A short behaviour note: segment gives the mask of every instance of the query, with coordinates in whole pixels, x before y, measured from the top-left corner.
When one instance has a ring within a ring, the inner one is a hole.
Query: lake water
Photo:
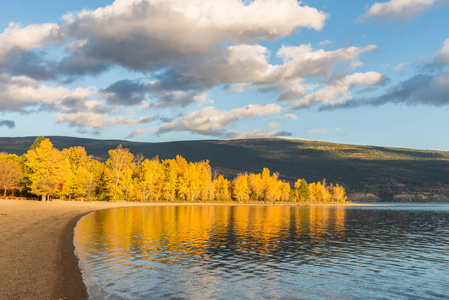
[[[172,206],[132,207],[97,211],[81,219],[75,230],[75,244],[85,282],[91,299],[327,299],[430,299],[449,298],[449,204],[408,204],[391,207],[306,208],[274,206]]]

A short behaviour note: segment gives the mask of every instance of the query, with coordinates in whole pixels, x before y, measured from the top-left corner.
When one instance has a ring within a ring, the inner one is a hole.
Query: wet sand
[[[58,201],[43,202],[27,200],[6,200],[0,199],[0,299],[87,299],[87,294],[78,265],[78,261],[74,254],[73,231],[77,222],[83,215],[96,210],[118,207],[150,205],[192,205],[188,203],[178,204],[174,203],[166,204],[117,202],[113,203],[103,202],[94,202]],[[200,202],[193,205],[205,205]]]

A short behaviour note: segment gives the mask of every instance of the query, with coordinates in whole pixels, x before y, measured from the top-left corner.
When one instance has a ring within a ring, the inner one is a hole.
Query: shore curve
[[[28,200],[0,200],[0,266],[0,299],[87,299],[88,297],[76,256],[73,242],[75,226],[82,217],[93,211],[104,209],[133,206],[180,205],[249,205],[247,204],[162,203],[102,202],[55,201],[43,202]],[[342,206],[366,206],[364,205],[350,204]]]

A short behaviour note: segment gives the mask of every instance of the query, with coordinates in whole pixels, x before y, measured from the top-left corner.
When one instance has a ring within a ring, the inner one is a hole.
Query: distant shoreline
[[[301,206],[294,203],[273,204],[269,203],[196,203],[180,202],[164,203],[118,202],[103,202],[97,201],[91,202],[54,200],[47,202],[28,200],[10,200],[0,199],[0,265],[0,299],[87,299],[88,295],[82,279],[73,245],[74,229],[79,219],[89,213],[97,210],[133,206],[167,206],[192,205],[196,206],[207,205],[270,206],[322,207],[377,206],[372,204],[321,204]]]

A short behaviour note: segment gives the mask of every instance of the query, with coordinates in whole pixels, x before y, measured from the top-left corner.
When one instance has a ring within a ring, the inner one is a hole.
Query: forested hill
[[[143,143],[114,140],[100,140],[50,136],[51,140],[56,148],[61,149],[73,146],[82,146],[86,148],[87,153],[101,160],[107,160],[109,150],[121,144],[135,154],[141,153],[149,159],[158,155],[160,159],[173,158],[178,154],[190,161],[210,160],[212,168],[230,178],[238,173],[247,172],[260,173],[265,166],[273,172],[279,172],[282,179],[292,182],[299,178],[304,178],[309,182],[319,181],[324,178],[329,182],[343,184],[353,197],[358,197],[357,193],[372,194],[378,197],[363,197],[368,201],[449,201],[449,152],[416,150],[339,144],[296,140],[272,139],[254,139],[223,141],[214,140],[155,143]],[[24,138],[0,138],[0,152],[14,153],[20,155],[26,152],[36,137],[26,137]]]

